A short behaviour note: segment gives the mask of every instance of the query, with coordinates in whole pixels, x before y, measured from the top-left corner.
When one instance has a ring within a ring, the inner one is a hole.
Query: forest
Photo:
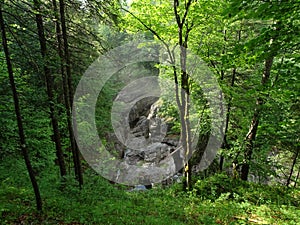
[[[0,224],[162,224],[225,224],[300,224],[300,0],[294,0],[65,0],[0,0],[0,25],[1,29],[0,66]]]

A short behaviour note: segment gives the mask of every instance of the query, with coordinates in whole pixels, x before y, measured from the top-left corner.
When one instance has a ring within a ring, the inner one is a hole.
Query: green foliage
[[[85,184],[80,191],[71,172],[62,181],[55,163],[55,147],[52,141],[52,135],[44,78],[41,73],[44,63],[40,56],[34,18],[36,11],[32,9],[32,1],[4,1],[5,19],[22,114],[29,153],[41,191],[44,205],[44,213],[38,214],[35,210],[33,192],[19,148],[15,114],[3,51],[0,55],[0,224],[253,224],[300,224],[300,194],[299,187],[292,189],[277,185],[285,183],[291,169],[291,164],[299,148],[299,119],[300,113],[299,89],[300,56],[299,49],[300,5],[298,1],[244,1],[240,0],[192,1],[186,22],[192,27],[189,37],[188,47],[190,51],[203,59],[211,69],[220,82],[226,101],[231,108],[227,136],[228,147],[221,150],[225,160],[224,168],[229,171],[234,157],[239,163],[243,162],[244,140],[249,128],[257,98],[263,99],[257,135],[254,144],[251,164],[251,174],[255,183],[245,182],[220,174],[202,179],[193,176],[196,181],[191,192],[183,194],[180,183],[165,189],[159,187],[143,192],[129,192],[130,187],[112,184],[97,175],[83,162]],[[88,66],[98,55],[135,38],[160,39],[148,30],[152,28],[167,44],[177,45],[178,33],[172,1],[135,0],[125,13],[117,1],[83,1],[73,1],[67,7],[69,44],[74,87]],[[98,132],[102,139],[111,131],[111,106],[117,94],[123,87],[143,74],[156,73],[162,78],[173,79],[173,71],[160,65],[155,68],[152,63],[142,63],[124,68],[108,81],[100,93],[96,108],[96,120]],[[54,17],[51,1],[42,1],[49,56],[46,60],[50,67],[56,89],[55,100],[65,156],[70,157],[66,118],[63,104],[62,85],[55,36]],[[211,129],[210,109],[201,89],[191,80],[192,100],[195,110],[190,117],[193,122],[201,118],[200,133],[204,139]],[[179,115],[174,103],[164,99],[159,113],[172,127],[171,133],[178,135],[180,131]],[[265,58],[275,57],[270,78],[266,85],[261,84]],[[90,125],[84,121],[80,121],[85,133],[86,144],[94,141],[89,134]],[[300,164],[298,156],[292,176],[292,184],[299,185],[295,183]],[[184,16],[184,1],[179,1],[178,14]],[[91,113],[87,105],[84,113]],[[69,172],[73,164],[68,161]],[[206,142],[200,138],[199,145]]]
[[[202,199],[214,201],[227,200],[235,201],[240,202],[248,202],[255,205],[261,205],[265,204],[272,205],[279,205],[277,206],[285,205],[299,207],[299,197],[293,196],[293,190],[288,189],[284,187],[273,185],[275,186],[270,186],[261,184],[253,183],[242,181],[238,179],[234,179],[224,174],[219,174],[203,180],[197,180],[194,186],[192,193],[198,197]]]
[[[246,224],[253,220],[257,220],[269,224],[299,224],[299,202],[300,194],[299,189],[290,190],[279,187],[273,187],[248,183],[232,179],[223,174],[217,175],[197,182],[193,191],[189,193],[182,192],[180,183],[169,188],[163,189],[159,187],[143,192],[128,192],[129,187],[118,185],[112,185],[89,169],[85,171],[85,184],[81,191],[72,177],[67,177],[63,185],[59,179],[59,175],[54,167],[50,167],[41,173],[39,179],[44,205],[44,211],[40,215],[35,212],[34,205],[34,200],[29,181],[25,176],[20,176],[19,180],[15,179],[16,174],[22,174],[25,169],[22,161],[10,159],[0,167],[0,171],[4,171],[7,165],[14,163],[15,167],[11,172],[1,174],[0,203],[0,210],[1,224],[12,224],[16,223],[35,224],[127,224],[196,224]]]

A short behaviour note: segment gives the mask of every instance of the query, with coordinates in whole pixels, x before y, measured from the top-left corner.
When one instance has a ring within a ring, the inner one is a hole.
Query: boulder
[[[168,145],[161,143],[157,142],[159,143],[155,143],[151,144],[142,152],[145,162],[148,162],[159,163],[159,162],[170,154],[170,149]]]
[[[141,116],[138,121],[134,128],[132,129],[131,133],[136,137],[144,136],[146,138],[150,137],[149,136],[149,121],[145,116]]]
[[[142,116],[143,116],[147,117],[150,112],[151,107],[158,99],[158,97],[154,97],[150,96],[151,97],[147,97],[140,99],[142,100],[137,101],[131,109],[129,115],[129,122],[130,128],[134,128]]]
[[[159,142],[161,142],[164,138],[167,132],[167,127],[166,125],[161,118],[157,117],[153,118],[151,118],[149,122],[149,127],[150,139],[152,143]]]

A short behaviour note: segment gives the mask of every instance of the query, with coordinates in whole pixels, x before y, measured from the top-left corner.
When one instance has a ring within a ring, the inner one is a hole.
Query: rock
[[[149,127],[150,139],[152,143],[157,142],[161,142],[164,138],[167,132],[167,127],[165,123],[158,117],[154,117],[156,118],[151,118],[149,123]]]
[[[158,163],[160,164],[155,166],[156,165],[146,163],[139,165],[135,166],[133,165],[129,165],[125,162],[123,162],[120,166],[120,175],[119,175],[117,180],[115,181],[118,182],[123,183],[129,185],[133,185],[137,183],[139,184],[148,185],[159,183],[166,177],[170,177],[174,175],[176,173],[175,168],[175,164],[172,157],[168,158],[166,158]]]
[[[152,104],[150,108],[150,110],[148,114],[148,117],[147,117],[149,120],[157,117],[159,109],[161,106],[162,101],[160,100],[158,100]]]
[[[161,143],[157,142],[159,143],[154,143],[148,146],[143,153],[144,160],[147,162],[152,162],[157,163],[166,157],[170,154],[170,149],[168,145]]]
[[[179,136],[174,136],[174,135],[172,136],[168,136],[164,137],[164,140],[163,138],[162,143],[166,144],[173,147],[176,147],[180,145],[179,138]]]
[[[146,191],[147,189],[145,185],[136,185],[134,189],[131,191]]]
[[[150,111],[150,109],[153,103],[155,103],[158,99],[158,97],[154,97],[150,96],[142,99],[135,103],[133,107],[131,109],[129,115],[129,122],[130,128],[134,128],[142,116],[143,116],[147,117]]]
[[[124,156],[125,162],[129,165],[137,165],[142,159],[143,161],[143,157],[141,157],[140,152],[136,150],[128,149],[125,152]]]
[[[145,116],[141,116],[139,120],[133,129],[132,129],[131,133],[136,137],[144,136],[146,138],[150,137],[149,136],[149,121]]]
[[[174,180],[172,181],[178,183],[182,182],[183,175],[180,173],[178,173],[174,175],[172,179]]]
[[[181,180],[177,177],[172,177],[182,166],[182,155],[180,151],[174,151],[180,146],[179,135],[166,136],[168,127],[164,120],[158,117],[158,113],[161,106],[161,101],[157,101],[159,97],[143,97],[143,93],[137,88],[132,87],[132,92],[127,91],[129,87],[118,94],[112,116],[112,120],[116,134],[108,139],[114,143],[113,147],[121,152],[124,160],[120,162],[119,169],[115,181],[130,185],[138,184],[142,184],[135,187],[133,190],[146,190],[146,188],[152,186],[153,183],[157,183],[168,177],[172,180]],[[151,92],[152,85],[145,84]]]
[[[140,150],[146,148],[146,147],[148,144],[148,142],[144,136],[136,137],[131,134],[127,140],[126,140],[125,144],[127,147],[128,148],[135,150]]]

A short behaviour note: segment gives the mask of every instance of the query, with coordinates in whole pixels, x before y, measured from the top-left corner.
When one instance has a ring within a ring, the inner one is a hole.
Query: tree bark
[[[64,0],[59,0],[60,12],[60,18],[62,31],[63,43],[64,51],[63,58],[65,65],[66,71],[66,75],[64,79],[64,90],[66,106],[68,121],[68,126],[69,132],[72,151],[74,167],[75,172],[75,176],[79,183],[80,187],[83,185],[83,178],[80,160],[80,155],[78,147],[76,144],[73,129],[74,128],[75,132],[77,129],[76,120],[73,120],[73,127],[72,126],[71,115],[71,111],[73,100],[73,90],[72,81],[71,68],[71,64],[68,45],[68,40],[66,24],[65,15],[65,4]]]
[[[297,184],[300,174],[300,166],[298,170],[298,171],[294,184],[294,188],[296,188]]]
[[[68,91],[68,87],[67,80],[64,67],[64,62],[63,58],[64,56],[63,49],[62,36],[61,29],[59,21],[60,21],[58,7],[57,9],[57,4],[56,0],[52,0],[53,8],[55,19],[55,23],[56,35],[58,47],[57,49],[60,60],[60,71],[62,78],[63,86],[62,84],[63,90],[63,95],[65,106],[66,113],[67,117],[67,121],[69,134],[70,141],[73,135],[72,125],[70,119],[71,117]],[[71,149],[73,153],[73,144],[71,140],[70,142],[71,144]],[[70,170],[69,168],[69,172],[70,174]],[[71,128],[71,133],[70,131]]]
[[[225,124],[223,141],[221,147],[222,149],[227,150],[229,149],[229,145],[227,140],[227,136],[229,124],[231,108],[231,105],[232,97],[230,97],[228,103],[227,109],[226,116]],[[232,73],[231,87],[235,86],[234,85],[236,74],[236,68],[233,68]],[[224,155],[221,155],[220,158],[219,166],[219,170],[222,171],[223,169],[224,159]],[[223,95],[222,96],[223,98]]]
[[[253,146],[257,133],[257,131],[259,123],[259,119],[261,112],[261,108],[264,103],[263,99],[259,96],[256,100],[256,104],[249,131],[246,136],[245,141],[244,161],[241,167],[241,179],[246,181],[248,178],[250,167],[250,162],[252,157],[253,151]],[[265,60],[265,62],[264,71],[262,77],[261,83],[263,86],[267,86],[266,85],[269,80],[274,57],[272,56]]]
[[[292,177],[295,165],[296,165],[297,160],[300,150],[300,149],[297,149],[296,153],[295,153],[294,157],[290,171],[289,176],[287,180],[286,186],[289,187]]]
[[[0,21],[2,36],[2,41],[3,47],[5,54],[7,67],[14,101],[15,112],[17,120],[19,136],[20,140],[20,145],[22,152],[22,153],[28,172],[33,188],[35,196],[37,209],[38,211],[42,211],[42,200],[40,194],[39,189],[34,173],[28,153],[24,131],[22,118],[20,108],[19,100],[17,91],[14,78],[13,70],[10,57],[10,53],[8,48],[7,41],[5,26],[2,11],[2,3],[0,3]]]
[[[228,102],[225,124],[223,141],[221,147],[221,149],[227,150],[229,149],[229,145],[227,140],[227,136],[229,124],[230,117],[231,105],[232,98],[230,95]],[[236,68],[234,67],[232,71],[231,83],[230,86],[233,87],[235,82],[236,74]],[[222,154],[221,153],[219,165],[219,170],[222,171],[223,169],[224,159],[224,155]],[[224,38],[225,44],[227,41],[227,32],[225,29],[224,34]],[[221,70],[221,80],[224,80],[224,70]],[[237,40],[239,43],[240,39],[240,31],[241,33],[240,29],[238,32],[239,34]],[[224,46],[222,54],[224,54],[226,53],[226,49]],[[223,97],[223,93],[221,96]]]
[[[189,115],[190,103],[189,76],[186,70],[186,67],[188,40],[190,29],[186,23],[186,18],[188,14],[188,11],[192,1],[190,0],[186,2],[184,15],[181,19],[178,12],[179,0],[174,0],[174,13],[176,20],[178,28],[178,43],[180,47],[180,59],[181,91],[181,102],[179,105],[177,101],[177,104],[179,109],[181,126],[181,139],[184,152],[184,159],[183,163],[184,167],[184,173],[185,181],[183,185],[184,190],[191,190],[191,168],[189,164],[189,159],[192,155],[191,142],[190,124]],[[186,26],[186,30],[183,34],[183,28],[184,24]],[[175,96],[178,96],[177,92]]]
[[[61,143],[61,139],[59,130],[58,123],[56,116],[54,100],[53,78],[49,67],[47,66],[48,62],[47,47],[46,40],[44,32],[43,18],[41,14],[40,13],[40,1],[36,0],[33,0],[34,4],[34,7],[36,11],[36,22],[38,31],[40,46],[40,51],[44,62],[43,63],[44,75],[45,75],[47,91],[48,98],[50,110],[50,116],[53,129],[53,136],[56,148],[56,153],[59,165],[60,170],[60,174],[62,177],[66,175],[66,170],[63,153]]]

